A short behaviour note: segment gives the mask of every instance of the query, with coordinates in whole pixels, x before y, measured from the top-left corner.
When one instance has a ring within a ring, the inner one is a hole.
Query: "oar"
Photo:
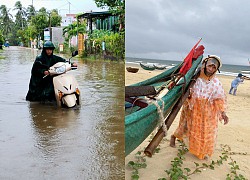
[[[165,120],[165,123],[167,127],[167,131],[169,129],[175,118],[182,106],[182,105],[186,99],[190,94],[190,87],[191,89],[194,85],[196,81],[196,80],[199,76],[200,72],[200,67],[198,70],[191,80],[186,90],[184,95],[182,96],[181,97],[174,106],[171,112]],[[162,127],[158,130],[158,132],[157,133],[149,144],[144,151],[145,155],[151,158],[154,151],[159,144],[160,142],[163,138],[165,134]]]

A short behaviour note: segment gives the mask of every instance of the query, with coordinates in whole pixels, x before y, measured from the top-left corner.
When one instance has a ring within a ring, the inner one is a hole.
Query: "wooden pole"
[[[190,88],[192,88],[193,87],[195,83],[197,78],[199,77],[200,73],[200,68],[195,75],[193,77],[186,90],[184,95],[179,99],[172,109],[171,113],[168,116],[165,120],[165,123],[167,127],[167,131],[169,129],[175,118],[181,108],[183,104],[186,99],[190,94]],[[162,140],[165,135],[164,130],[163,132],[162,126],[158,131],[157,133],[149,144],[144,151],[145,155],[151,158],[154,151],[159,144],[161,140]]]

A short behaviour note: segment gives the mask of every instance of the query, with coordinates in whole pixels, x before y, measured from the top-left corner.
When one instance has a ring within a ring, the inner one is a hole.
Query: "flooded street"
[[[1,96],[0,101],[0,152],[1,156],[0,171],[0,179],[55,179],[66,180],[70,179],[117,180],[124,179],[124,84],[124,64],[116,62],[88,61],[73,57],[72,61],[78,63],[78,70],[68,72],[75,76],[79,84],[81,95],[81,106],[70,109],[65,109],[59,108],[53,103],[49,104],[31,103],[25,100],[26,92],[27,94],[32,65],[36,56],[40,55],[40,51],[17,47],[10,47],[0,52],[0,57],[7,57],[0,60],[0,92]]]

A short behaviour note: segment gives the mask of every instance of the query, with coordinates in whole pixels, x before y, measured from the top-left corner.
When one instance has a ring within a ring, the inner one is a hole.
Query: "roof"
[[[79,14],[77,18],[79,19],[80,18],[87,18],[102,17],[106,17],[114,15],[109,11],[103,11],[101,12],[90,12],[84,13],[80,15]]]

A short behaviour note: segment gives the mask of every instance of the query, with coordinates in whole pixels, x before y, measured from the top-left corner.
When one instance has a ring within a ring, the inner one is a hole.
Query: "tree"
[[[36,15],[35,7],[33,5],[29,5],[27,9],[27,18],[28,22],[30,22],[32,17]]]
[[[15,23],[16,23],[17,28],[21,28],[23,30],[26,25],[27,27],[26,19],[27,15],[26,10],[22,5],[20,1],[17,1],[15,4],[14,10],[17,10]]]
[[[34,37],[39,37],[39,36],[43,38],[43,33],[44,29],[48,27],[48,16],[45,8],[41,8],[34,17],[31,18],[31,23],[30,25],[35,28],[36,36]]]
[[[0,31],[0,49],[2,49],[2,44],[3,46],[4,40],[3,35],[1,29]]]
[[[12,20],[13,16],[9,13],[10,9],[6,9],[8,8],[4,5],[1,5],[0,8],[0,17],[1,21],[2,25],[1,23],[2,31],[4,32],[2,32],[5,37],[9,36],[8,35],[8,33],[10,33],[12,29],[13,25],[13,21]]]
[[[36,32],[36,36],[37,38],[40,37],[43,39],[43,33],[45,28],[59,26],[61,22],[61,16],[59,15],[57,10],[55,9],[50,12],[49,12],[43,7],[34,15],[36,16],[31,17],[30,24],[35,30],[29,30],[31,33],[31,37],[33,37],[35,32]]]
[[[73,37],[73,36],[77,36],[77,33],[82,33],[82,34],[86,33],[86,25],[84,24],[79,24],[78,26],[76,22],[72,24],[70,24],[67,26],[63,28],[63,34],[66,39],[66,41],[67,41]]]
[[[50,12],[52,13],[49,15],[51,15],[50,19],[51,17],[51,21],[50,24],[51,22],[51,27],[53,27],[60,26],[60,25],[62,18],[58,13],[58,10],[54,9]]]

